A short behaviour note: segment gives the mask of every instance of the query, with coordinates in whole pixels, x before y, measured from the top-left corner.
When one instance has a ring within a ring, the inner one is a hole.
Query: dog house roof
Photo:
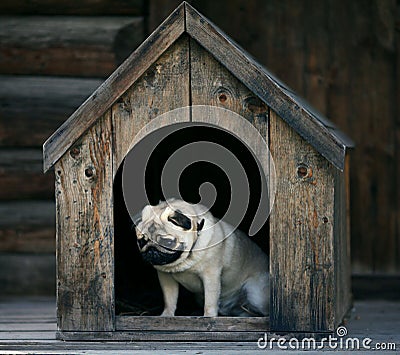
[[[346,148],[353,147],[353,142],[337,129],[335,125],[318,112],[258,63],[245,51],[224,33],[187,3],[183,2],[128,58],[53,134],[43,145],[44,165],[44,171],[50,169],[64,154],[112,105],[181,35],[185,33],[194,39],[208,51],[235,76],[284,120],[304,139],[337,168],[343,171]]]

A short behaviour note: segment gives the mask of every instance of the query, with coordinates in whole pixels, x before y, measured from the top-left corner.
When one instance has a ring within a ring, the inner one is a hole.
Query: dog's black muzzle
[[[183,252],[183,250],[172,251],[168,250],[169,251],[159,250],[164,248],[160,247],[159,246],[160,249],[154,246],[149,246],[145,251],[141,252],[142,256],[143,259],[147,262],[153,265],[165,265],[170,264],[174,262],[179,259]]]
[[[183,250],[175,250],[167,249],[160,245],[144,237],[137,240],[138,246],[141,253],[143,259],[147,262],[153,265],[164,265],[172,263],[179,259],[183,252]]]

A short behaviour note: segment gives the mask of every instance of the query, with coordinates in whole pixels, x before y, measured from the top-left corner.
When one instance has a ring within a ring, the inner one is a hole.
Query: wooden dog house
[[[348,211],[348,161],[346,151],[352,144],[332,123],[315,111],[187,3],[182,3],[149,37],[77,110],[44,144],[44,171],[54,167],[56,184],[57,248],[57,303],[58,337],[67,340],[252,340],[269,331],[284,332],[317,333],[333,332],[351,306]],[[226,108],[241,115],[254,125],[267,141],[275,163],[277,178],[277,190],[274,207],[268,223],[270,243],[271,306],[269,319],[256,317],[247,319],[188,317],[175,317],[168,319],[152,316],[125,316],[116,314],[115,281],[115,227],[113,185],[116,174],[139,130],[156,116],[174,109],[195,105],[210,105]]]

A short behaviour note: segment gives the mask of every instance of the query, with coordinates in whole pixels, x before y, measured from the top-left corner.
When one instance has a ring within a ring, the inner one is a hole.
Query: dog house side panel
[[[57,252],[57,307],[58,329],[62,331],[110,331],[114,329],[114,304],[113,227],[112,188],[113,169],[111,116],[108,111],[98,122],[87,131],[84,135],[59,161],[55,166],[56,184]]]
[[[136,136],[141,129],[153,119],[162,114],[171,110],[181,107],[185,107],[190,105],[189,94],[189,37],[183,34],[143,75],[139,80],[135,82],[132,86],[112,107],[112,123],[114,132],[115,146],[114,156],[115,172],[129,151]],[[189,121],[189,115],[185,120]],[[179,117],[180,119],[184,120],[186,118]]]
[[[349,156],[346,156],[345,167],[343,172],[337,170],[335,173],[335,223],[334,227],[335,247],[335,282],[336,292],[335,323],[337,327],[342,322],[343,318],[350,309],[352,300],[351,289],[351,272],[350,249],[350,209],[349,198],[350,194],[349,187]]]
[[[271,261],[270,265],[272,290],[271,291],[271,329],[275,331],[290,331],[315,332],[332,331],[334,327],[334,304],[335,300],[334,273],[333,227],[334,221],[334,167],[305,141],[276,114],[271,111],[270,118],[270,148],[275,164],[277,179],[277,191],[273,208],[270,218]]]

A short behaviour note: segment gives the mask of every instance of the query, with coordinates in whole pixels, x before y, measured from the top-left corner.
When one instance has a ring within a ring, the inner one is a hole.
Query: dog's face
[[[177,206],[169,202],[163,202],[156,206],[147,206],[143,209],[141,221],[137,224],[136,229],[137,240],[138,246],[144,260],[155,266],[159,266],[177,263],[184,260],[190,253],[199,237],[200,232],[204,225],[204,219],[200,220],[190,209],[190,205],[185,203]]]

